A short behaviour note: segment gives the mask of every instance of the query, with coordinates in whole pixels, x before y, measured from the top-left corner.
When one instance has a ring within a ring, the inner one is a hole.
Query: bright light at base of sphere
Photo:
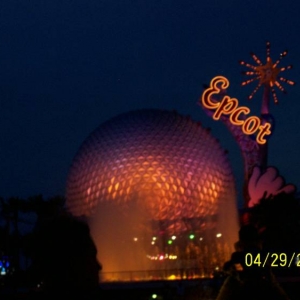
[[[122,114],[102,124],[85,140],[75,157],[68,177],[66,197],[68,210],[75,215],[84,215],[88,220],[98,251],[98,259],[103,265],[103,274],[110,273],[104,280],[116,280],[117,272],[152,270],[177,268],[171,263],[179,260],[183,262],[183,269],[187,266],[199,269],[199,276],[205,274],[200,270],[214,270],[212,262],[217,261],[219,266],[229,258],[237,238],[238,227],[235,184],[227,155],[218,142],[207,129],[203,128],[200,123],[195,122],[174,112],[155,110],[142,110]],[[152,260],[147,257],[156,257],[162,253],[172,253],[177,259]],[[144,280],[146,275],[141,272],[139,277],[134,280]],[[216,235],[222,230],[222,239],[216,239]],[[202,260],[206,265],[199,265]],[[165,271],[165,276],[171,276]]]

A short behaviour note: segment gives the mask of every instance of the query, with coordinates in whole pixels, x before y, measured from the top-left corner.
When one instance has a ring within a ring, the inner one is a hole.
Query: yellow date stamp
[[[294,252],[289,254],[281,252],[282,253],[274,253],[268,252],[264,254],[258,253],[254,254],[250,253],[246,253],[245,258],[245,265],[248,267],[256,266],[257,267],[267,267],[265,266],[272,267],[286,267],[288,268],[296,266],[296,267],[300,267],[300,253],[298,253]]]

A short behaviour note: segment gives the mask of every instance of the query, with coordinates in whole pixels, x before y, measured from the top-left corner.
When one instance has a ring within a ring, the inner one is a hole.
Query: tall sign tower
[[[284,67],[279,67],[281,60],[287,55],[287,51],[282,52],[277,60],[273,62],[270,56],[270,42],[266,42],[266,61],[264,65],[254,53],[250,53],[255,63],[256,64],[250,64],[244,61],[240,61],[241,65],[249,69],[249,70],[242,73],[250,78],[242,82],[242,87],[254,82],[258,82],[256,86],[248,97],[251,100],[259,89],[263,88],[263,93],[261,111],[259,117],[251,114],[250,108],[244,106],[240,106],[237,98],[232,98],[226,93],[229,86],[229,80],[222,76],[217,76],[212,79],[209,86],[203,93],[199,102],[208,114],[215,120],[221,120],[228,128],[233,135],[241,150],[244,162],[244,199],[245,207],[250,207],[256,204],[264,197],[273,196],[281,192],[292,193],[296,190],[295,186],[290,184],[286,186],[284,180],[278,173],[277,169],[273,167],[268,167],[268,139],[274,131],[274,119],[270,112],[270,102],[272,97],[276,105],[278,101],[276,90],[277,89],[286,94],[286,91],[282,84],[295,85],[294,81],[287,79],[281,75],[281,73],[292,68],[292,64]]]

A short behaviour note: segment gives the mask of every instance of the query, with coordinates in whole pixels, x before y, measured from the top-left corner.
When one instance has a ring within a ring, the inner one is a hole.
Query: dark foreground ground
[[[120,283],[104,283],[100,285],[105,299],[129,299],[140,300],[157,299],[161,300],[180,299],[201,299],[210,300],[215,299],[222,282],[219,280],[203,279],[199,280],[185,280],[163,281]]]
[[[225,278],[216,278],[214,279],[196,279],[184,280],[162,281],[127,282],[117,282],[101,283],[100,286],[99,300],[103,299],[104,300],[151,300],[155,299],[160,300],[180,300],[184,299],[189,300],[215,300]],[[291,300],[299,300],[300,290],[300,277],[285,277],[281,278],[277,278],[280,284],[289,296]],[[28,299],[28,294],[26,289],[19,289],[17,298],[15,292],[8,292],[2,289],[2,292],[0,289],[0,299]]]
[[[169,300],[173,299],[175,300],[179,299],[194,300],[215,300],[223,282],[223,279],[203,279],[199,280],[183,280],[148,282],[124,283],[103,283],[101,286],[104,298],[109,300],[113,299],[152,300],[152,299]],[[291,300],[299,300],[300,290],[300,277],[295,278],[278,278],[281,285],[289,296]]]

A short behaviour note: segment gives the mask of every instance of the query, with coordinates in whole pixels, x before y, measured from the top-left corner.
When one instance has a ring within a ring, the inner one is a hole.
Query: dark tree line
[[[267,249],[286,252],[287,251],[300,251],[300,209],[299,200],[294,196],[283,193],[276,196],[262,199],[259,204],[250,209],[249,214],[249,221],[258,228],[265,248]]]
[[[50,219],[65,213],[65,198],[60,196],[56,196],[45,200],[42,195],[38,195],[24,199],[13,197],[5,199],[0,198],[0,258],[5,256],[10,258],[12,268],[16,271],[13,273],[18,273],[20,270],[20,260],[21,254],[27,259],[29,260],[32,252],[32,243],[34,232],[30,232],[25,234],[20,233],[25,225],[31,225],[31,227],[36,227]]]

